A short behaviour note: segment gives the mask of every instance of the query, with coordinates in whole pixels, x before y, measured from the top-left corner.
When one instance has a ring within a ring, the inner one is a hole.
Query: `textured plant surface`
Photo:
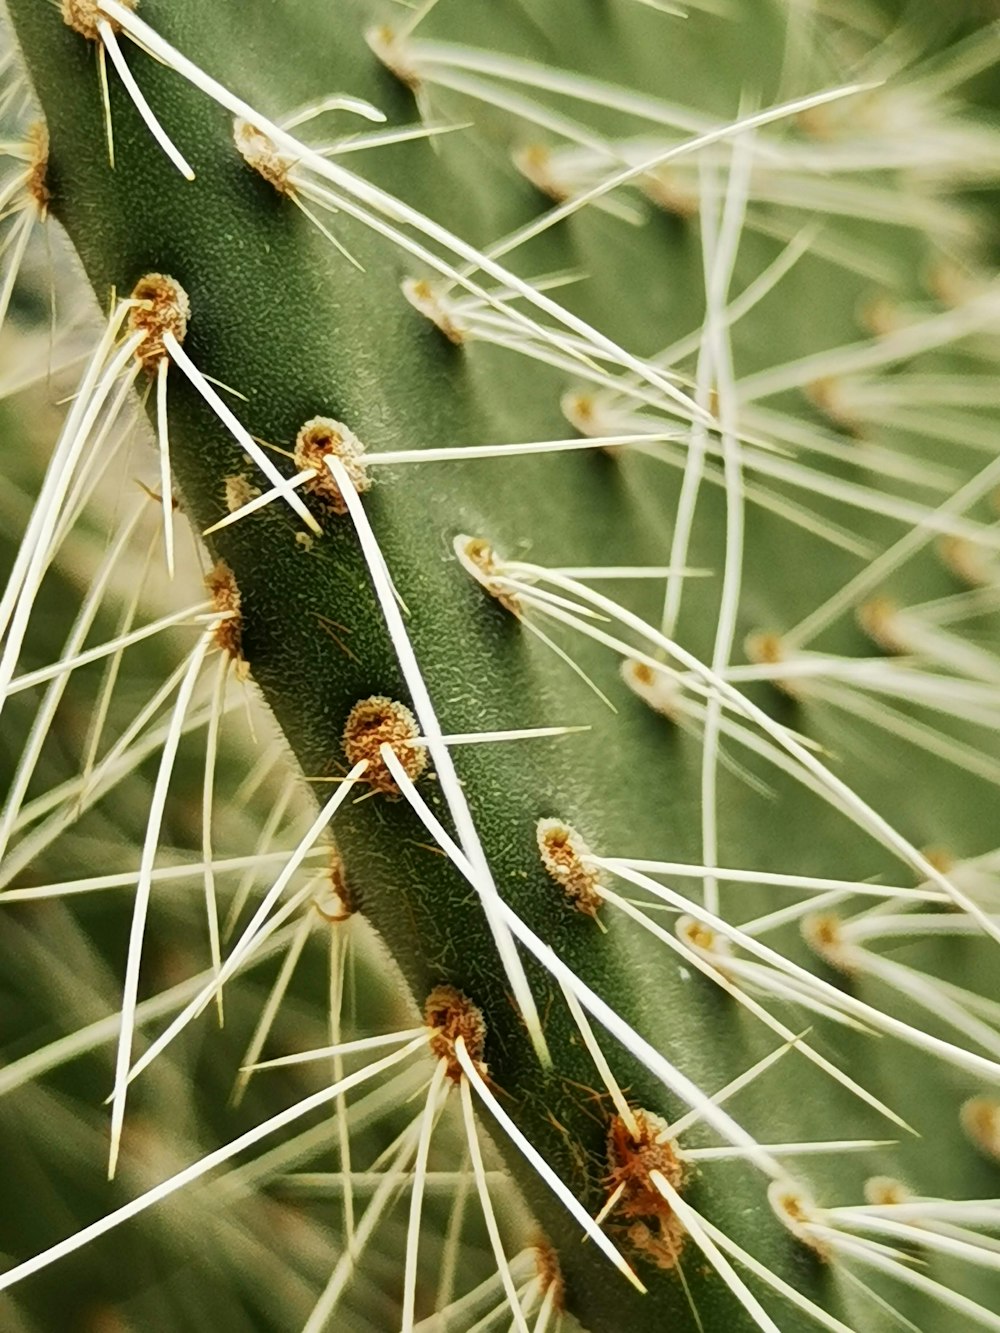
[[[683,17],[654,0],[235,3],[8,0],[11,53],[4,66],[3,552],[10,574],[0,646],[6,804],[0,817],[4,1067],[3,1328],[17,1329],[591,1329],[1000,1329],[1000,994],[998,413],[996,30],[987,7],[794,0],[704,0]]]

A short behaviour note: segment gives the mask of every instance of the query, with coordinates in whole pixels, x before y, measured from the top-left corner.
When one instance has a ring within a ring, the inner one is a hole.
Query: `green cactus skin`
[[[607,905],[596,920],[574,908],[541,867],[534,834],[538,818],[567,820],[599,855],[700,862],[701,744],[642,705],[618,683],[614,657],[583,637],[559,639],[619,709],[612,711],[457,566],[450,543],[462,531],[545,565],[665,564],[681,474],[646,457],[588,451],[540,457],[379,468],[363,502],[409,615],[408,630],[446,732],[560,725],[590,728],[564,737],[462,748],[455,759],[502,898],[573,970],[707,1093],[720,1088],[775,1046],[773,1034]],[[247,397],[233,406],[252,435],[289,450],[302,423],[320,414],[346,422],[371,451],[553,438],[569,433],[558,407],[567,376],[480,343],[452,346],[399,293],[415,264],[349,218],[325,219],[366,270],[361,274],[235,153],[229,114],[131,47],[127,57],[151,103],[197,174],[186,183],[153,143],[116,79],[110,85],[117,162],[109,169],[93,50],[42,0],[8,0],[8,7],[50,130],[52,212],[69,234],[101,303],[151,271],[173,275],[192,301],[186,352],[208,374]],[[604,1204],[609,1103],[553,977],[525,962],[555,1065],[543,1071],[527,1037],[478,900],[402,801],[377,796],[339,811],[333,829],[356,905],[380,934],[418,1008],[437,984],[456,986],[484,1012],[489,1075],[508,1113],[592,1215]],[[373,694],[409,701],[350,518],[323,514],[323,537],[302,539],[302,524],[279,502],[209,538],[210,553],[231,566],[242,597],[244,655],[307,780],[345,773],[342,732],[352,706]],[[778,100],[785,18],[779,5],[738,5],[735,20],[696,14],[685,25],[626,1],[580,4],[570,23],[559,3],[465,7],[442,0],[434,33],[518,53],[732,117],[748,79],[762,106]],[[398,123],[414,118],[410,96],[373,57],[362,36],[374,16],[364,4],[241,4],[146,0],[142,17],[223,83],[273,117],[335,90],[370,99]],[[790,1163],[818,1198],[859,1197],[863,1178],[884,1171],[931,1197],[995,1197],[1000,1179],[961,1139],[957,1106],[982,1084],[886,1037],[879,1043],[776,1005],[782,1019],[893,1107],[922,1135],[891,1149]],[[591,211],[560,225],[534,245],[519,273],[581,267],[589,280],[557,296],[605,333],[643,355],[696,326],[705,305],[697,224],[655,213],[640,229]],[[919,750],[873,743],[862,724],[817,701],[794,702],[762,685],[751,696],[833,755],[837,773],[918,845],[945,845],[960,857],[987,850],[996,789]],[[694,1328],[693,1304],[706,1330],[755,1326],[689,1240],[681,1280],[629,1252],[649,1294],[621,1282],[520,1155],[484,1114],[482,1120],[560,1259],[570,1308],[593,1333]],[[365,154],[361,172],[482,246],[538,213],[540,197],[508,167],[505,153],[525,132],[507,115],[442,95],[442,112],[477,124],[460,134]],[[775,793],[765,800],[725,769],[719,776],[720,863],[906,884],[906,868],[788,776],[743,751],[736,757]],[[767,1208],[764,1176],[738,1161],[690,1172],[683,1197],[766,1266],[851,1327],[877,1330],[893,1321],[793,1239]],[[789,628],[858,570],[858,560],[756,508],[748,508],[738,633]],[[732,337],[740,376],[858,338],[854,311],[872,287],[810,254]],[[733,1113],[762,1143],[896,1135],[860,1103],[795,1053],[734,1103]],[[225,516],[225,478],[255,470],[174,368],[168,385],[173,471],[184,511],[198,532]],[[725,547],[725,499],[703,486],[689,560],[718,574],[686,585],[679,639],[688,650],[711,660]],[[935,940],[907,947],[907,960],[992,995],[990,942]],[[905,256],[900,299],[914,296],[934,238],[837,221],[844,242]],[[600,1029],[597,1033],[632,1104],[674,1119],[684,1106]],[[925,556],[904,569],[890,590],[904,605],[956,591],[955,579]],[[786,901],[761,885],[722,891],[729,919],[746,921]],[[873,650],[847,615],[821,641],[827,651],[860,658]],[[617,585],[614,595],[657,624],[660,584]],[[863,980],[857,994],[923,1027],[929,1015]],[[830,504],[880,550],[903,529]],[[753,276],[777,253],[777,243],[748,233],[737,272]],[[751,1281],[784,1331],[814,1324]],[[944,1315],[893,1288],[896,1305],[925,1328]],[[961,1287],[992,1309],[997,1274],[985,1272]],[[848,480],[879,485],[859,446],[859,461],[835,469]],[[792,928],[778,938],[790,956],[821,971]],[[615,113],[585,106],[580,118],[619,133]],[[437,782],[425,776],[419,791],[448,825]],[[811,425],[820,418],[794,393],[781,401]],[[982,460],[962,454],[947,461],[971,476]],[[996,736],[975,735],[975,746],[997,755]]]

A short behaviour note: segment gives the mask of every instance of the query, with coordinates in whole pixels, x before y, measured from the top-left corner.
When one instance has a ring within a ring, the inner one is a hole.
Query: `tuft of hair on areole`
[[[620,1189],[620,1195],[611,1213],[612,1227],[636,1254],[663,1269],[673,1269],[681,1255],[687,1232],[669,1202],[650,1179],[650,1173],[657,1170],[677,1192],[684,1186],[686,1172],[675,1143],[670,1139],[668,1123],[651,1111],[632,1107],[632,1115],[638,1138],[620,1115],[612,1116],[607,1133],[607,1171],[603,1182],[609,1197]]]
[[[61,0],[61,12],[64,22],[75,31],[87,39],[95,42],[101,39],[99,23],[103,21],[115,32],[120,31],[120,24],[101,10],[96,0]],[[136,8],[137,0],[119,0],[124,7],[132,11]]]
[[[451,985],[443,984],[434,988],[427,997],[424,1007],[424,1023],[430,1031],[430,1049],[435,1058],[446,1061],[448,1077],[458,1083],[463,1076],[463,1070],[455,1052],[455,1045],[459,1037],[463,1038],[466,1050],[477,1071],[485,1077],[487,1073],[487,1066],[483,1060],[487,1028],[482,1011],[461,991]]]
[[[893,1206],[904,1203],[913,1197],[912,1192],[903,1182],[892,1176],[878,1175],[866,1178],[863,1188],[864,1197],[867,1204],[878,1207]]]
[[[500,577],[500,561],[494,548],[486,539],[460,534],[453,539],[453,549],[460,564],[497,602],[519,619],[523,610],[520,600],[514,592],[510,591]]]
[[[828,1245],[816,1235],[810,1224],[819,1219],[819,1211],[810,1196],[793,1180],[772,1180],[768,1188],[768,1200],[773,1212],[790,1233],[802,1244],[823,1260],[827,1260],[831,1254]]]
[[[984,1095],[979,1095],[966,1100],[961,1107],[960,1120],[965,1135],[975,1148],[986,1157],[1000,1164],[1000,1099]]]
[[[293,187],[289,180],[289,174],[295,162],[288,154],[281,151],[267,134],[247,119],[237,116],[233,122],[233,139],[238,151],[246,163],[281,195],[293,194]]]
[[[753,663],[766,666],[778,666],[788,659],[784,643],[780,635],[771,631],[758,631],[748,635],[743,643],[748,660]],[[793,680],[775,674],[768,679],[773,688],[793,699],[801,699],[803,689]]]
[[[565,1283],[557,1251],[545,1236],[540,1236],[535,1240],[534,1248],[536,1271],[541,1295],[544,1299],[552,1291],[552,1307],[555,1312],[561,1314],[565,1309]]]
[[[313,907],[329,924],[338,925],[344,923],[354,915],[356,908],[353,894],[347,878],[343,858],[335,848],[331,848],[328,872],[325,881],[313,899]]]
[[[331,418],[317,416],[306,422],[301,428],[295,442],[294,461],[301,472],[312,468],[315,474],[306,484],[306,489],[328,509],[339,515],[347,514],[347,505],[340,488],[326,464],[326,457],[335,456],[342,463],[356,491],[365,492],[370,488],[371,482],[364,460],[365,447],[353,432],[343,423]]]
[[[433,284],[425,278],[406,278],[402,284],[401,289],[407,301],[422,315],[433,323],[449,342],[455,345],[461,345],[466,339],[466,331],[458,321],[438,294]]]
[[[25,189],[34,203],[40,218],[45,220],[52,197],[48,182],[49,151],[50,145],[48,129],[44,121],[38,120],[29,125],[26,135],[26,146],[28,154],[28,168],[25,180]]]
[[[427,747],[410,744],[421,735],[416,718],[407,706],[386,696],[376,695],[359,701],[352,708],[344,727],[343,744],[346,755],[352,766],[365,759],[368,763],[362,779],[375,790],[391,797],[400,796],[399,787],[384,762],[379,748],[385,743],[390,746],[410,780],[416,783],[427,767]]]
[[[415,64],[407,51],[405,40],[398,35],[396,30],[390,24],[378,24],[368,29],[364,34],[366,43],[377,58],[402,84],[415,94],[421,92],[422,80]]]
[[[810,913],[802,919],[801,932],[803,939],[816,955],[837,971],[849,975],[857,971],[856,961],[843,934],[843,919],[834,912]]]
[[[165,335],[170,332],[179,344],[184,342],[190,317],[190,300],[184,288],[172,277],[159,273],[149,273],[140,279],[133,289],[131,296],[132,304],[127,321],[132,332],[141,332],[144,336],[136,351],[136,357],[148,373],[155,373],[164,357],[168,355],[164,343]]]
[[[225,561],[220,560],[204,578],[214,611],[227,616],[215,627],[214,638],[215,646],[228,656],[234,664],[237,677],[244,680],[251,669],[243,650],[243,629],[242,598],[232,570]]]
[[[888,597],[878,596],[864,603],[857,609],[856,620],[859,627],[884,653],[891,655],[906,655],[911,651],[910,646],[902,635],[899,628],[897,604]]]
[[[600,871],[588,861],[592,854],[590,848],[578,832],[571,826],[556,818],[543,818],[536,824],[536,839],[543,866],[549,875],[560,887],[576,910],[595,917],[604,900],[600,891],[601,880]]]
[[[681,715],[681,704],[683,689],[677,681],[661,672],[655,671],[647,662],[631,658],[624,658],[620,666],[620,676],[627,687],[651,709],[672,723],[676,723]]]

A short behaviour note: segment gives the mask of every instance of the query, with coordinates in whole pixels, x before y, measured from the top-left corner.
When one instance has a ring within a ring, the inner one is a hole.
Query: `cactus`
[[[42,1034],[2,1069],[52,1185],[5,1243],[10,1327],[72,1327],[97,1300],[146,1327],[548,1329],[1000,1327],[998,1253],[1000,880],[989,820],[999,782],[995,419],[1000,292],[988,273],[1000,134],[989,119],[996,27],[923,4],[691,3],[686,20],[658,0],[499,3],[204,5],[191,0],[6,0],[37,108],[11,69],[7,268],[0,303],[25,338],[32,300],[14,282],[40,228],[64,227],[102,311],[55,447],[7,586],[0,679],[18,743],[0,833],[8,857],[0,892],[15,943],[53,982],[15,971],[22,1027]],[[133,512],[108,483],[134,468],[149,494]],[[206,906],[171,899],[185,859]],[[87,1297],[54,1290],[57,1265],[75,1265]],[[177,509],[204,540],[202,587]],[[124,888],[102,916],[83,890]],[[88,1033],[114,984],[118,1016]],[[18,1168],[13,1193],[39,1188],[33,1170]],[[258,735],[236,735],[249,696]],[[222,844],[247,872],[234,888]]]

